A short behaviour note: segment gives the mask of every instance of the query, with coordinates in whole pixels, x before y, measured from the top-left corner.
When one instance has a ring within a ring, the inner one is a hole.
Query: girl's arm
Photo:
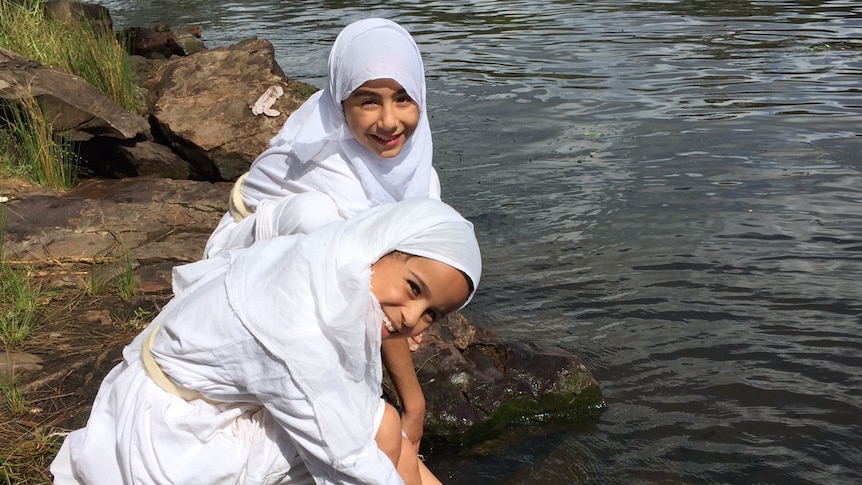
[[[328,427],[330,435],[325,435],[321,421],[325,417],[315,414],[315,408],[303,389],[303,385],[290,371],[281,360],[272,358],[272,354],[255,339],[245,341],[245,348],[239,349],[235,346],[225,346],[214,351],[216,362],[231,362],[223,371],[233,387],[259,400],[267,409],[274,420],[269,422],[271,426],[276,426],[289,436],[302,460],[318,485],[404,484],[392,462],[379,448],[370,429],[366,442],[356,441],[353,450],[347,453],[332,450],[336,448],[345,449],[345,439],[357,437],[332,436],[333,427]],[[352,399],[338,393],[332,393],[319,398],[328,401],[329,406],[342,408],[344,420],[358,419],[373,421],[373,416],[350,416],[356,412],[349,404]],[[278,439],[280,431],[273,429],[260,439]],[[332,443],[327,440],[341,440],[337,443]]]
[[[423,392],[419,383],[406,339],[389,339],[382,342],[382,358],[396,389],[403,407],[402,418],[402,425],[409,439],[418,452],[419,444],[423,434],[426,403]]]

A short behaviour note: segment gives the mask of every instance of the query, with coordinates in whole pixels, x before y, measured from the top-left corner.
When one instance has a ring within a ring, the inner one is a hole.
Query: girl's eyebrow
[[[358,88],[358,89],[354,91],[351,95],[351,97],[374,96],[380,96],[378,93],[372,90],[364,88]]]
[[[367,88],[360,87],[351,93],[351,97],[356,96],[356,97],[369,96],[376,96],[380,97],[381,95],[377,92]],[[400,96],[405,95],[409,96],[405,88],[403,88],[395,92],[394,96]]]

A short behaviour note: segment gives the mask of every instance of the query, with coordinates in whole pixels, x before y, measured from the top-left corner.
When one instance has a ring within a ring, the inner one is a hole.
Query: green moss
[[[465,437],[464,442],[468,443],[481,441],[492,438],[513,426],[528,425],[536,423],[553,422],[565,423],[569,428],[583,428],[591,424],[599,417],[606,407],[600,388],[596,386],[591,386],[576,394],[565,393],[538,398],[528,397],[520,397],[511,399],[502,404],[487,420],[474,426]]]
[[[512,397],[504,402],[485,420],[470,427],[467,432],[459,435],[457,418],[453,416],[448,421],[445,416],[439,420],[426,422],[426,436],[432,436],[431,440],[443,446],[470,446],[477,443],[494,439],[516,428],[523,426],[532,426],[538,423],[551,423],[574,430],[587,429],[607,408],[599,385],[579,386],[573,378],[566,385],[578,391],[556,393],[537,398],[529,396]]]
[[[306,99],[316,92],[321,90],[315,86],[311,84],[299,81],[296,81],[297,84],[295,88],[297,93],[304,99]]]

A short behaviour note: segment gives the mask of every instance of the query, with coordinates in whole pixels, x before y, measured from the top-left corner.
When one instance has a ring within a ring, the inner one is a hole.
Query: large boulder
[[[417,368],[417,375],[426,398],[426,436],[432,440],[464,445],[499,436],[502,431],[512,426],[533,421],[563,420],[575,424],[590,422],[604,411],[605,405],[598,383],[576,355],[559,350],[555,351],[520,342],[507,342],[491,331],[473,324],[460,313],[455,313],[426,330],[421,346],[413,355]],[[387,399],[398,405],[399,401],[391,383],[387,380],[384,387]]]
[[[256,157],[263,151],[289,115],[317,89],[312,85],[287,78],[275,60],[273,46],[267,40],[250,39],[229,47],[191,52],[183,47],[183,56],[173,56],[169,59],[149,59],[133,55],[133,79],[144,90],[149,117],[128,112],[82,79],[42,65],[12,52],[0,49],[0,100],[17,101],[35,97],[56,133],[77,144],[83,171],[99,177],[147,176],[215,181],[232,181],[245,172]],[[160,32],[178,44],[185,38],[199,38],[199,28],[183,27],[172,31]],[[261,109],[262,101],[270,101]]]
[[[5,257],[18,262],[39,265],[96,261],[108,257],[130,256],[137,270],[138,287],[152,293],[170,292],[171,268],[176,265],[197,261],[202,257],[204,245],[209,235],[227,209],[228,184],[141,177],[121,179],[93,179],[85,181],[70,191],[56,191],[9,180],[0,182],[0,195],[9,198],[6,226],[3,232]],[[86,274],[79,272],[50,283],[57,286],[86,286]]]
[[[34,98],[38,101],[47,119],[51,120],[54,130],[72,141],[86,141],[96,136],[125,140],[141,137],[149,130],[149,125],[143,117],[130,113],[80,78],[43,66],[37,62],[7,50],[0,48],[0,99],[17,102],[23,99]]]
[[[287,78],[274,59],[274,49],[270,41],[250,39],[228,47],[207,50],[185,57],[174,57],[149,67],[143,84],[150,90],[151,108],[154,136],[166,140],[173,150],[190,163],[197,177],[206,180],[234,180],[248,169],[252,161],[268,146],[268,142],[278,131],[286,119],[317,88]],[[251,111],[259,98],[273,85],[282,88],[284,95],[278,98],[272,108],[278,112],[278,116],[257,116]]]

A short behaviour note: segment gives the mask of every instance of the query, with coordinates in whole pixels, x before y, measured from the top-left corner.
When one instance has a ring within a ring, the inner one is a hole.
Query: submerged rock
[[[496,436],[513,425],[552,420],[565,420],[571,424],[590,423],[605,409],[605,403],[598,383],[576,355],[559,351],[548,351],[531,344],[505,341],[491,331],[473,324],[459,312],[428,328],[418,351],[413,354],[419,380],[426,398],[426,436],[433,441],[462,445],[478,442]],[[387,399],[399,405],[394,389],[388,381],[385,386]]]

